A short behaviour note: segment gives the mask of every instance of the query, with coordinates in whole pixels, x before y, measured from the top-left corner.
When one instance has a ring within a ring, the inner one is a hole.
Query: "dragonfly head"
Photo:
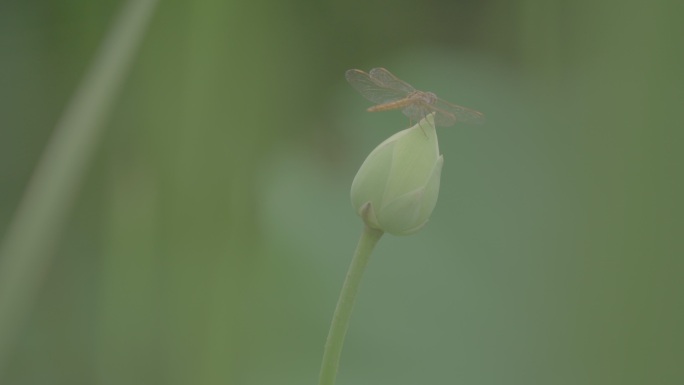
[[[425,96],[427,99],[428,104],[431,104],[435,102],[436,99],[437,101],[437,95],[436,95],[431,92],[427,92],[426,91]]]

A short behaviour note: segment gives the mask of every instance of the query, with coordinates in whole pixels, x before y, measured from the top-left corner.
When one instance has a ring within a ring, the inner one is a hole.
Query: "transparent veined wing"
[[[371,78],[369,74],[357,69],[350,69],[344,74],[347,80],[359,93],[369,100],[377,104],[381,104],[402,99],[406,97],[406,92],[388,87],[381,83]]]
[[[415,102],[403,108],[401,111],[413,121],[417,121],[423,118],[429,114],[434,113],[434,120],[436,125],[441,126],[452,126],[458,122],[477,123],[482,123],[485,117],[480,112],[460,106],[452,104],[435,97],[434,99],[429,99],[415,98]],[[426,100],[430,100],[428,103]]]
[[[401,80],[392,74],[385,68],[374,68],[370,70],[369,74],[371,78],[386,87],[403,93],[407,95],[417,90],[407,83]]]
[[[468,108],[450,103],[438,98],[430,105],[437,112],[436,123],[441,117],[438,115],[446,115],[446,121],[453,121],[453,123],[447,125],[452,125],[458,122],[462,122],[480,124],[484,123],[485,119],[483,114],[481,112]]]
[[[430,113],[431,111],[423,105],[419,104],[411,104],[406,107],[402,109],[402,113],[406,116],[413,122],[418,122]]]

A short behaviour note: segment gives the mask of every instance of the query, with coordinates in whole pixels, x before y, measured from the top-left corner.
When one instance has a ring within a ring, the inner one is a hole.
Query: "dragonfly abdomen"
[[[416,102],[411,99],[405,98],[398,100],[394,101],[369,107],[367,111],[371,112],[384,111],[396,109],[402,109]]]
[[[368,112],[384,111],[396,109],[402,109],[412,105],[431,105],[437,98],[435,94],[431,92],[414,91],[408,94],[405,98],[381,104],[373,106],[367,109]]]

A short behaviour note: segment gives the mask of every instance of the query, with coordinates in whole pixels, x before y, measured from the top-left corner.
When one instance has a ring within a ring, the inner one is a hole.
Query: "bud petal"
[[[416,232],[425,225],[437,202],[443,158],[439,153],[437,138],[432,114],[428,116],[416,125],[395,134],[383,142],[372,151],[361,166],[352,184],[351,193],[352,205],[368,226],[396,235],[408,235]]]

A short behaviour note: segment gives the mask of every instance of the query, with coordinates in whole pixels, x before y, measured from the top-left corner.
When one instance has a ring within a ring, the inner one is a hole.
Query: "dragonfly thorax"
[[[430,105],[434,103],[437,99],[437,97],[434,93],[430,92],[425,92],[416,90],[407,95],[407,98],[414,100],[418,100],[422,103]]]

